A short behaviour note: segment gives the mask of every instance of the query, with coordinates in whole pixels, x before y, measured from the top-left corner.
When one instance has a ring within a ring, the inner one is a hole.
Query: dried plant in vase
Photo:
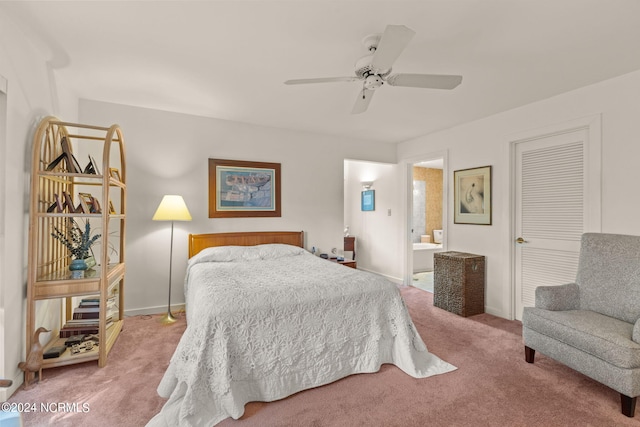
[[[64,233],[55,227],[51,235],[65,245],[70,252],[73,259],[69,267],[72,272],[72,278],[80,278],[84,277],[84,271],[89,267],[85,261],[90,255],[91,247],[101,235],[97,234],[91,237],[90,228],[90,222],[86,220],[84,233],[73,219],[71,221],[71,227]]]

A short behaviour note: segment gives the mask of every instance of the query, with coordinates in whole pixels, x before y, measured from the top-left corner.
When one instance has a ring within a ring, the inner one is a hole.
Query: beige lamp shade
[[[163,221],[191,221],[192,218],[188,209],[182,197],[178,195],[165,195],[158,207],[152,219],[152,220]]]

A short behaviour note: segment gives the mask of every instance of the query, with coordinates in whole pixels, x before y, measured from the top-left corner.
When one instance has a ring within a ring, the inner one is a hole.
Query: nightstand
[[[333,262],[349,267],[356,269],[357,267],[356,261],[354,260],[346,260],[338,261],[337,258],[330,258],[329,261]]]
[[[343,249],[346,253],[348,251],[352,252],[352,258],[354,261],[356,257],[355,250],[355,236],[345,236],[344,238]]]

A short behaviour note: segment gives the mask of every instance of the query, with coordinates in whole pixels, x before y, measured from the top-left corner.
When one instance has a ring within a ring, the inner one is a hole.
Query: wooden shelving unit
[[[100,367],[105,366],[108,354],[123,327],[125,259],[126,177],[124,142],[122,132],[118,125],[104,127],[64,122],[50,115],[41,121],[34,137],[32,163],[30,205],[26,348],[27,355],[32,345],[33,333],[41,325],[37,324],[38,312],[38,301],[60,299],[64,308],[60,314],[60,328],[68,320],[72,318],[73,298],[98,294],[101,300],[98,325],[99,331],[99,344],[91,351],[75,355],[67,351],[61,357],[43,360],[43,368],[47,368],[97,360]],[[93,247],[96,266],[86,271],[85,278],[73,279],[68,268],[71,258],[67,248],[51,235],[54,229],[65,230],[73,220],[77,223],[91,222],[91,235],[98,233],[102,235]],[[97,174],[77,170],[71,171],[66,161],[59,162],[54,168],[48,167],[63,153],[62,142],[64,138],[70,153],[74,145],[101,163],[95,163]],[[52,208],[57,197],[61,198],[64,193],[70,194],[75,206],[80,204],[79,193],[92,191],[100,193],[92,194],[99,202],[101,211],[97,213],[73,212],[67,207],[61,212]],[[117,294],[117,309],[113,314],[113,323],[107,328],[107,299]],[[65,338],[58,338],[59,331],[53,330],[52,338],[45,348],[64,344]]]

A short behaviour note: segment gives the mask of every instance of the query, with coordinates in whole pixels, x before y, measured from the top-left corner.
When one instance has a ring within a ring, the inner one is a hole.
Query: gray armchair
[[[587,233],[582,236],[577,277],[575,283],[558,286],[538,287],[535,293],[535,307],[525,307],[523,314],[523,336],[526,362],[533,363],[537,351],[572,368],[620,393],[622,413],[630,418],[634,416],[636,400],[640,393],[640,236],[634,236],[594,233]]]

